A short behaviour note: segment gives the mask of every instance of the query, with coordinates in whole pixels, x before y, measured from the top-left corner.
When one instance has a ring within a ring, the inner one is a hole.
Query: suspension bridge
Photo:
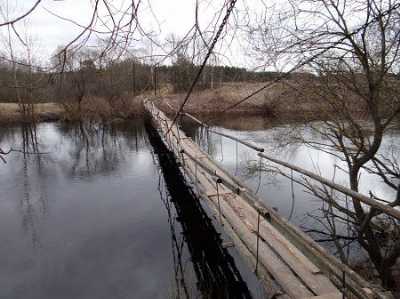
[[[390,294],[385,292],[380,288],[369,283],[335,257],[326,252],[323,248],[302,231],[285,220],[274,210],[266,205],[242,182],[221,167],[189,137],[164,112],[157,108],[152,101],[147,100],[144,104],[152,123],[166,147],[173,153],[180,170],[188,185],[192,187],[199,198],[203,200],[213,213],[231,239],[234,246],[253,269],[262,282],[270,298],[308,298],[323,299],[360,298],[391,298]],[[377,202],[368,197],[332,182],[312,173],[285,162],[275,159],[265,153],[263,149],[245,141],[237,140],[243,144],[259,152],[259,156],[310,177],[345,194],[357,199],[400,220],[400,212]],[[184,114],[202,125],[207,126],[192,115]],[[222,134],[225,137],[234,139],[234,137]]]

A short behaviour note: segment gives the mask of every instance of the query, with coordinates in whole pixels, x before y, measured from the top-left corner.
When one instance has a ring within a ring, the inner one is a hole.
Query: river
[[[162,174],[164,170],[160,167],[161,161],[151,145],[142,120],[112,126],[47,123],[39,124],[36,129],[28,126],[17,126],[3,127],[0,131],[0,147],[4,149],[12,148],[17,150],[6,156],[7,164],[0,164],[0,298],[26,299],[85,298],[263,298],[263,288],[253,272],[244,262],[233,247],[226,248],[224,236],[218,233],[213,222],[198,205],[186,205],[195,202],[182,188],[177,194],[171,182],[167,185]],[[186,203],[179,200],[183,197],[187,199]]]
[[[0,128],[0,148],[16,150],[6,156],[7,164],[0,163],[0,298],[188,298],[261,298],[265,295],[261,284],[234,247],[225,246],[230,241],[212,217],[208,217],[205,208],[193,201],[193,194],[180,184],[176,170],[160,148],[154,149],[154,140],[149,137],[142,119],[115,125],[88,125],[57,123],[43,123],[34,128],[24,125],[9,126]],[[291,185],[290,180],[257,170],[260,161],[250,150],[234,142],[216,135],[205,136],[199,127],[190,126],[185,129],[221,164],[250,185],[266,203],[292,222],[306,229],[316,225],[309,215],[321,207],[320,201],[303,192],[301,186]],[[262,126],[258,128],[232,128],[232,125],[219,124],[216,129],[259,144],[283,159],[312,170],[317,166],[322,175],[332,176],[332,166],[338,163],[334,158],[303,146],[276,147],[276,138],[284,136],[292,126]],[[364,192],[372,184],[377,195],[384,197],[394,196],[387,188],[365,175],[362,186]],[[337,182],[345,182],[345,176],[338,175]]]

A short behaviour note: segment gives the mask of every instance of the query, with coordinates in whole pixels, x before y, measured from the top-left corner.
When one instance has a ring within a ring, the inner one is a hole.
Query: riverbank
[[[39,104],[34,104],[34,119],[37,121],[54,121],[62,119],[65,112],[62,106],[55,103],[41,103]],[[24,118],[18,103],[0,103],[0,123],[11,123],[24,122],[28,121]]]
[[[316,92],[308,92],[311,87],[305,82],[297,82],[293,80],[284,80],[273,84],[236,106],[234,106],[247,96],[269,84],[268,82],[255,83],[247,82],[224,83],[218,88],[199,91],[194,91],[185,106],[184,110],[204,120],[208,123],[217,125],[224,120],[228,120],[233,117],[243,119],[244,123],[254,129],[254,124],[249,124],[249,118],[262,118],[263,120],[257,122],[256,127],[263,127],[282,122],[306,122],[330,118],[334,112],[332,106],[322,99],[315,97]],[[156,97],[151,92],[135,97],[128,96],[114,97],[108,99],[97,97],[85,97],[80,105],[72,101],[65,103],[42,103],[34,104],[34,121],[46,121],[63,120],[70,121],[82,119],[89,120],[99,120],[109,122],[140,117],[144,115],[143,104],[143,99],[148,98],[154,99],[158,106],[167,113],[174,114],[179,108],[185,99],[186,93],[173,93],[171,88],[161,88]],[[26,118],[20,113],[18,103],[0,103],[0,123],[21,122],[27,122]],[[366,119],[367,114],[357,101],[350,97],[346,104],[357,119]],[[264,120],[268,120],[267,125]]]
[[[57,121],[61,120],[66,121],[75,121],[80,119],[89,120],[99,120],[109,122],[134,118],[143,115],[142,97],[134,98],[122,98],[116,99],[111,102],[101,98],[88,98],[83,100],[79,106],[77,103],[39,103],[33,104],[33,116],[24,116],[18,103],[0,103],[0,123],[44,122]]]
[[[103,98],[93,97],[84,98],[80,107],[76,102],[72,101],[65,103],[59,101],[55,103],[40,103],[34,104],[34,120],[39,121],[66,120],[75,120],[80,118],[89,119],[100,119],[109,121],[118,118],[127,118],[144,114],[142,103],[143,98],[151,98],[155,99],[160,108],[168,113],[173,113],[179,108],[186,94],[185,93],[173,94],[171,88],[162,88],[157,97],[150,93],[139,96],[134,98],[130,97],[120,97],[107,100]],[[209,117],[226,115],[247,116],[267,116],[271,118],[275,117],[277,113],[282,113],[284,110],[290,114],[290,104],[286,107],[274,99],[280,95],[276,93],[280,87],[278,84],[268,91],[256,95],[248,101],[224,113],[224,109],[228,107],[253,91],[261,87],[265,83],[224,83],[221,87],[200,91],[195,91],[185,107],[185,111],[205,118]],[[23,122],[29,121],[20,112],[18,103],[0,103],[0,122]]]

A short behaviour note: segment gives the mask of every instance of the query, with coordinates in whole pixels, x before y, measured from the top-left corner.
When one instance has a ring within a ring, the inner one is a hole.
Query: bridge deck
[[[364,281],[352,271],[344,266],[340,269],[340,262],[333,257],[326,258],[325,251],[303,234],[284,221],[273,211],[262,205],[246,187],[214,162],[207,153],[203,151],[175,125],[171,127],[172,121],[161,111],[150,102],[146,102],[145,106],[159,132],[167,146],[175,155],[181,166],[182,172],[188,177],[198,193],[207,203],[232,239],[235,246],[256,270],[258,275],[264,282],[267,293],[276,298],[311,298],[330,299],[343,298],[343,289],[347,298],[386,298],[380,293],[376,292]]]

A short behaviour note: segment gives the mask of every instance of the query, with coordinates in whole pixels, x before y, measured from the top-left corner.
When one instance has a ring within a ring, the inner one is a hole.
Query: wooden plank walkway
[[[265,206],[239,181],[215,163],[208,154],[203,151],[175,125],[172,126],[172,121],[151,102],[147,101],[144,106],[149,113],[154,124],[167,146],[175,155],[185,176],[189,178],[198,193],[207,203],[232,239],[235,246],[257,271],[258,276],[263,279],[267,292],[276,298],[322,298],[326,299],[347,298],[390,298],[367,283],[355,273],[333,257],[328,255],[322,248],[303,233],[286,222],[272,210]]]

